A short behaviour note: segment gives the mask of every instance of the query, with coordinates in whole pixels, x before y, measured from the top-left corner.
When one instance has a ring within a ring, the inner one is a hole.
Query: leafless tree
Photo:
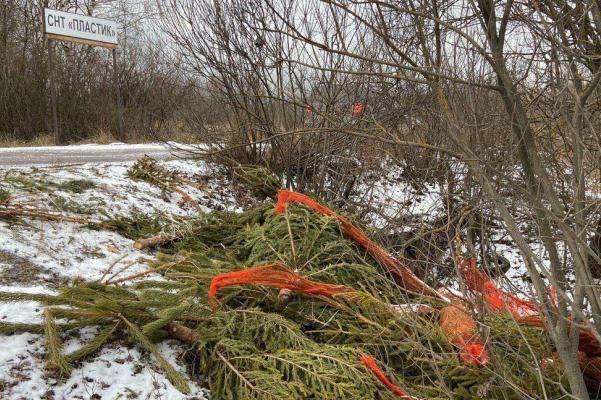
[[[119,79],[125,103],[125,128],[129,136],[141,136],[161,129],[162,125],[173,125],[171,110],[187,97],[190,91],[178,68],[173,68],[173,57],[143,35],[143,28],[149,24],[152,14],[144,4],[133,0],[111,1],[56,1],[42,2],[27,0],[0,0],[0,137],[23,141],[29,140],[52,130],[49,101],[49,76],[47,42],[42,32],[41,19],[43,6],[89,15],[107,16],[117,20],[122,25],[119,70]],[[64,141],[77,141],[101,131],[115,134],[115,100],[113,75],[109,52],[104,49],[69,43],[55,42],[54,77],[58,93],[58,117]]]
[[[461,188],[472,208],[485,207],[494,213],[519,248],[537,299],[545,313],[546,323],[566,371],[573,397],[589,399],[578,361],[578,339],[581,329],[591,330],[598,338],[601,331],[601,299],[588,263],[598,261],[598,254],[586,244],[596,229],[600,203],[586,194],[598,189],[601,143],[599,133],[599,82],[601,78],[601,14],[598,0],[567,2],[552,0],[527,1],[459,0],[380,1],[376,0],[268,0],[211,2],[170,0],[160,2],[168,31],[190,63],[221,95],[236,117],[232,125],[246,138],[238,144],[259,151],[263,142],[271,143],[272,155],[282,160],[306,138],[319,144],[318,136],[335,145],[329,150],[322,149],[315,154],[345,154],[356,143],[370,143],[403,163],[409,170],[424,159],[434,160],[423,168],[447,183],[450,199]],[[369,111],[354,119],[343,111],[358,95]],[[548,295],[548,284],[560,293],[557,310]],[[543,247],[544,256],[537,252],[529,237],[534,231]],[[288,174],[290,181],[303,174],[293,170]],[[307,105],[311,107],[311,119],[301,112]],[[474,242],[478,238],[469,234],[465,240]]]

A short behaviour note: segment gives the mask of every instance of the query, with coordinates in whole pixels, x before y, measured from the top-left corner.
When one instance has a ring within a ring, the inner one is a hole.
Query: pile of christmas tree
[[[243,213],[211,213],[192,220],[189,227],[176,230],[182,234],[162,237],[156,258],[147,273],[105,278],[96,282],[77,282],[62,288],[57,296],[17,293],[0,293],[0,301],[35,300],[45,304],[43,324],[0,323],[0,334],[10,334],[25,331],[44,333],[46,340],[48,369],[68,377],[71,363],[93,356],[105,343],[125,335],[154,356],[174,386],[187,393],[187,380],[160,354],[155,343],[173,337],[191,345],[186,361],[198,371],[215,399],[521,399],[535,398],[564,399],[566,382],[547,333],[539,328],[520,324],[510,309],[476,313],[469,300],[432,289],[371,241],[353,223],[317,202],[309,202],[283,190],[277,205],[269,201]],[[61,342],[69,331],[88,326],[100,327],[95,338],[76,351],[65,354]]]

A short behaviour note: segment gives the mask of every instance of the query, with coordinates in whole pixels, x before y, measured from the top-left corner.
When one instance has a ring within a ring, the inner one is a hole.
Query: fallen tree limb
[[[63,214],[53,213],[46,210],[41,210],[17,207],[2,207],[0,210],[0,218],[4,217],[9,219],[20,218],[18,217],[38,220],[64,222],[69,222],[86,225],[87,224],[106,229],[115,229],[112,225],[104,222],[92,220],[87,218],[68,216]]]
[[[200,205],[198,201],[194,199],[181,189],[179,185],[187,185],[202,191],[203,187],[195,183],[188,179],[182,177],[175,171],[170,171],[162,166],[154,159],[148,156],[144,156],[135,163],[128,171],[128,175],[133,179],[144,181],[156,186],[165,192],[173,192],[182,196],[182,200],[178,204],[182,206],[189,203],[195,208],[200,209]]]
[[[167,264],[159,267],[146,270],[132,275],[128,276],[115,280],[114,281],[110,279],[105,282],[105,284],[116,284],[135,279],[139,277],[151,274],[157,272],[162,271],[171,267],[173,265],[171,264]]]
[[[193,344],[197,343],[200,339],[200,333],[195,330],[189,328],[176,322],[169,323],[165,329],[168,333],[170,337],[180,340],[186,343]]]
[[[164,244],[181,239],[184,237],[183,233],[177,233],[171,234],[161,233],[161,234],[147,238],[141,238],[135,241],[134,246],[135,249],[140,250]]]

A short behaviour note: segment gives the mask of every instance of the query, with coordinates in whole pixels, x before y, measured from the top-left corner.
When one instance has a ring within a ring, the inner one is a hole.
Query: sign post
[[[53,126],[56,144],[61,144],[61,137],[58,123],[57,100],[54,72],[54,41],[64,41],[81,44],[104,47],[112,50],[113,75],[115,82],[118,133],[119,139],[123,141],[123,124],[121,98],[117,67],[116,52],[118,45],[118,24],[110,20],[44,8],[43,19],[44,33],[48,41],[49,70],[50,90]]]
[[[58,122],[57,96],[56,89],[56,83],[54,75],[55,71],[54,65],[55,53],[54,43],[48,39],[47,47],[48,45],[48,62],[49,84],[50,96],[52,119],[52,127],[55,146],[62,144],[62,139],[60,134],[60,130]]]
[[[122,110],[122,102],[118,70],[117,65],[117,49],[113,47],[112,51],[112,55],[113,69],[115,89],[116,98],[117,126],[118,132],[118,136],[119,140],[124,141],[123,117]]]

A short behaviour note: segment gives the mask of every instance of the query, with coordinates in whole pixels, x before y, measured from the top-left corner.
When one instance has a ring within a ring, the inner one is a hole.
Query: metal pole
[[[50,96],[52,119],[52,126],[55,145],[62,145],[62,139],[60,133],[58,122],[58,115],[57,100],[56,83],[54,67],[55,56],[54,45],[54,41],[49,39],[47,40],[48,52],[48,64],[49,82]]]
[[[114,81],[116,97],[116,104],[117,126],[117,139],[125,143],[125,139],[123,124],[123,119],[122,102],[118,71],[117,66],[117,59],[116,48],[112,48],[113,69]]]

